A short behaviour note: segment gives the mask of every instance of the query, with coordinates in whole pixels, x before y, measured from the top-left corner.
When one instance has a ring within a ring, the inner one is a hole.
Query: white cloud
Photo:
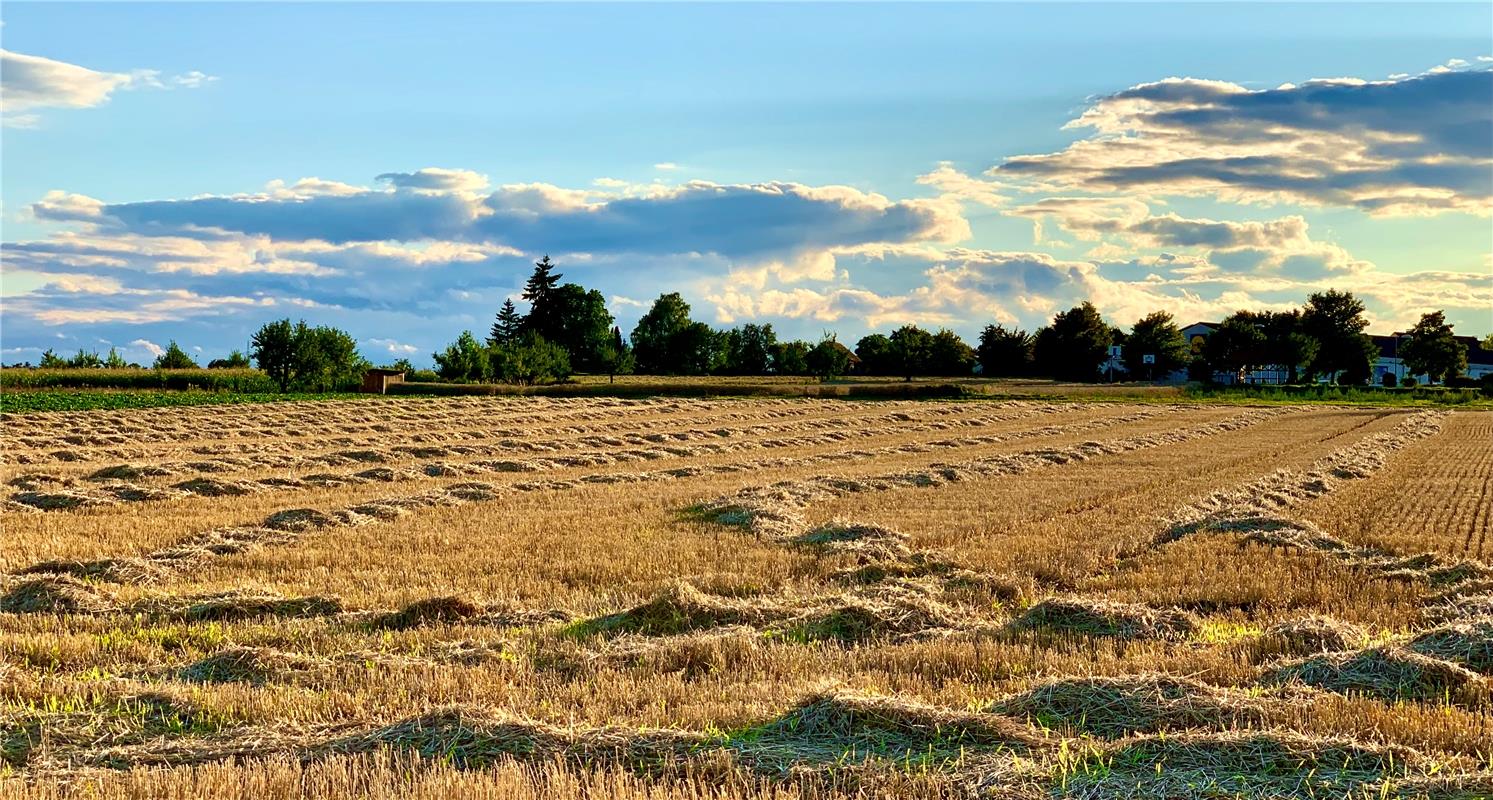
[[[152,358],[162,356],[165,352],[165,348],[151,341],[142,338],[131,341],[127,346],[129,349],[142,350],[148,353]]]
[[[38,115],[26,112],[46,108],[78,109],[95,107],[104,103],[117,91],[138,88],[199,88],[217,79],[197,70],[163,79],[158,71],[138,70],[126,73],[96,71],[85,67],[43,57],[0,50],[0,102],[7,127],[35,127],[39,121]]]
[[[420,348],[410,344],[402,343],[394,339],[386,338],[371,338],[360,341],[363,344],[369,345],[393,355],[400,356],[408,356],[419,352]]]

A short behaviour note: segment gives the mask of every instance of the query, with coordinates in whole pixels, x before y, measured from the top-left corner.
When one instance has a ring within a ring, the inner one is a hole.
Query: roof
[[[1465,347],[1468,364],[1493,366],[1493,351],[1482,349],[1480,340],[1471,336],[1453,336],[1455,340]],[[1398,357],[1399,342],[1409,338],[1409,332],[1397,332],[1388,336],[1380,335],[1371,335],[1370,337],[1378,347],[1380,356],[1388,358]]]
[[[364,373],[367,375],[403,375],[406,370],[381,368],[370,368]]]

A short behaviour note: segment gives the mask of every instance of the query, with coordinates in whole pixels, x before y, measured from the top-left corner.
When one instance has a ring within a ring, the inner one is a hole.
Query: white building
[[[1428,382],[1425,375],[1410,376],[1398,352],[1409,335],[1405,332],[1397,332],[1388,336],[1369,335],[1380,351],[1371,368],[1371,382],[1377,385],[1383,383],[1385,374],[1394,374],[1397,383],[1413,376],[1419,384]],[[1466,347],[1468,365],[1464,377],[1478,379],[1493,372],[1493,351],[1484,350],[1476,337],[1459,336],[1455,338]],[[1180,329],[1191,346],[1194,354],[1200,353],[1208,337],[1220,327],[1220,323],[1198,322]],[[1289,369],[1285,367],[1271,367],[1246,373],[1243,382],[1247,384],[1280,384],[1289,379]],[[1236,376],[1219,372],[1215,377],[1218,382],[1230,384],[1235,382]],[[1185,373],[1175,373],[1174,378],[1185,379]]]

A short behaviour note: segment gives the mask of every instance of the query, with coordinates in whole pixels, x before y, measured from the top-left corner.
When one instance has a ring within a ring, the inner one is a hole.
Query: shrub
[[[1412,376],[1407,376],[1398,383],[1403,388],[1413,388],[1418,385],[1418,381]]]
[[[1382,385],[1387,388],[1395,388],[1398,382],[1396,375],[1393,373],[1387,372],[1382,375],[1381,380]]]

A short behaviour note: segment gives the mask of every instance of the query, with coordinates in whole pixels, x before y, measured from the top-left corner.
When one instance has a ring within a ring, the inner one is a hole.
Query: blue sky
[[[9,4],[4,6],[3,255],[0,361],[35,360],[41,349],[118,348],[142,362],[170,338],[211,358],[237,346],[262,322],[288,315],[347,328],[375,362],[406,356],[420,363],[463,328],[483,330],[541,253],[551,253],[567,276],[604,291],[625,331],[661,291],[683,291],[698,317],[719,325],[770,321],[784,334],[813,338],[832,328],[848,339],[910,321],[972,335],[991,320],[1030,327],[1087,298],[1121,325],[1158,308],[1188,322],[1245,307],[1287,307],[1328,285],[1358,291],[1385,333],[1442,307],[1464,333],[1492,330],[1493,8],[1486,4],[697,5]]]

